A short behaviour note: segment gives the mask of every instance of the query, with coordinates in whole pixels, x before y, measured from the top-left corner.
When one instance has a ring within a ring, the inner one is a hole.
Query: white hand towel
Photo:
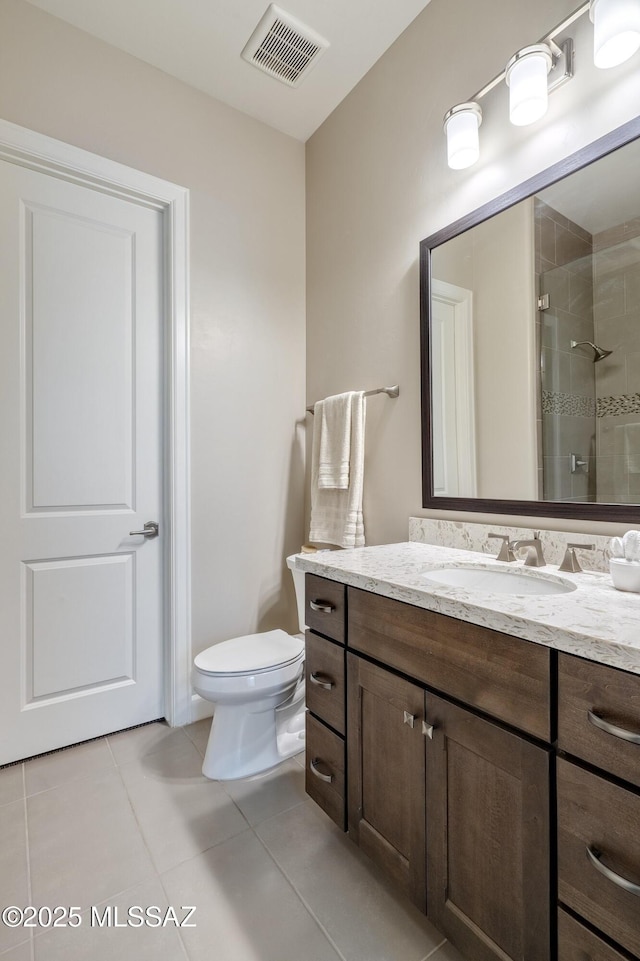
[[[320,434],[320,442],[318,472],[318,487],[328,489],[341,489],[346,490],[349,486],[349,465],[351,441],[351,414],[353,391],[332,396],[316,403],[314,409],[314,431],[319,428]]]
[[[311,474],[311,521],[309,538],[311,542],[335,545],[346,548],[364,546],[365,538],[362,505],[364,473],[364,452],[366,405],[363,391],[351,392],[350,409],[349,485],[347,489],[323,488],[318,485],[320,462],[321,424],[314,421]]]

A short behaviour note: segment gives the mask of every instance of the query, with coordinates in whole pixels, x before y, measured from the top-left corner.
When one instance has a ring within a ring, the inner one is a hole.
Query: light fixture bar
[[[552,66],[548,76],[548,92],[551,93],[574,76],[574,46],[572,38],[566,38],[558,48],[553,40],[548,41],[554,53],[554,58]]]
[[[557,39],[587,12],[594,27],[594,63],[597,68],[614,67],[624,62],[640,49],[640,0],[584,0],[581,4],[536,43],[520,48],[509,60],[505,68],[463,103],[457,104],[446,113],[443,124],[447,140],[448,164],[453,169],[462,169],[475,163],[479,156],[478,128],[482,119],[481,101],[504,80],[509,90],[509,114],[511,122],[517,126],[526,126],[541,119],[547,111],[548,95],[574,76],[574,39],[567,37],[558,44]]]
[[[589,11],[590,5],[588,1],[582,4],[566,18],[555,26],[552,30],[538,41],[539,44],[550,43],[560,34],[570,26],[582,16]],[[478,91],[469,98],[469,101],[476,102],[483,98],[492,90],[505,80],[507,70],[503,70]],[[563,77],[563,81],[573,76],[573,48],[571,52],[571,72],[568,77]],[[563,51],[567,41],[559,46],[559,50]],[[555,64],[552,68],[551,76],[555,70]],[[556,88],[550,86],[549,90]],[[558,45],[553,45],[558,49]],[[570,45],[573,47],[572,40]],[[556,82],[555,86],[560,85]]]

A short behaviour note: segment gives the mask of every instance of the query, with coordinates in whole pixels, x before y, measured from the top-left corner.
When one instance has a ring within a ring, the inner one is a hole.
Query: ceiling
[[[279,0],[278,6],[330,41],[330,47],[296,89],[262,72],[242,59],[240,53],[269,4],[269,0],[81,0],[30,0],[32,4],[298,140],[305,141],[319,126],[427,4],[430,0]]]

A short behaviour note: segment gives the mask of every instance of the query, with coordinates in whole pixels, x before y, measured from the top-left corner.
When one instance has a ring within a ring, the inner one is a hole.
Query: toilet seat
[[[279,629],[271,631],[233,638],[210,647],[196,656],[194,660],[194,668],[202,674],[213,677],[243,676],[269,673],[291,665],[304,657],[304,643],[300,638],[289,635],[285,631]]]

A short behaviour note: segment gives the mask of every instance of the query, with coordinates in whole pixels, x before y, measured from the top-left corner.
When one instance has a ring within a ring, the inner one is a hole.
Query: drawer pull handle
[[[588,845],[586,849],[587,856],[592,865],[605,877],[617,886],[632,894],[640,897],[640,885],[633,883],[615,872],[606,866],[601,860],[601,853]]]
[[[321,601],[314,601],[310,600],[309,602],[311,610],[315,612],[323,613],[328,614],[332,613],[336,609],[333,605],[329,603]]]
[[[316,767],[320,759],[315,758],[310,760],[309,767],[314,776],[327,783],[331,783],[333,780],[333,775],[329,774],[324,774]]]
[[[640,733],[634,733],[611,723],[600,717],[591,710],[588,710],[587,714],[589,722],[597,728],[609,734],[634,744],[640,744]]]
[[[319,672],[314,672],[310,674],[310,680],[312,684],[327,690],[332,690],[336,683],[326,675],[324,675]]]

